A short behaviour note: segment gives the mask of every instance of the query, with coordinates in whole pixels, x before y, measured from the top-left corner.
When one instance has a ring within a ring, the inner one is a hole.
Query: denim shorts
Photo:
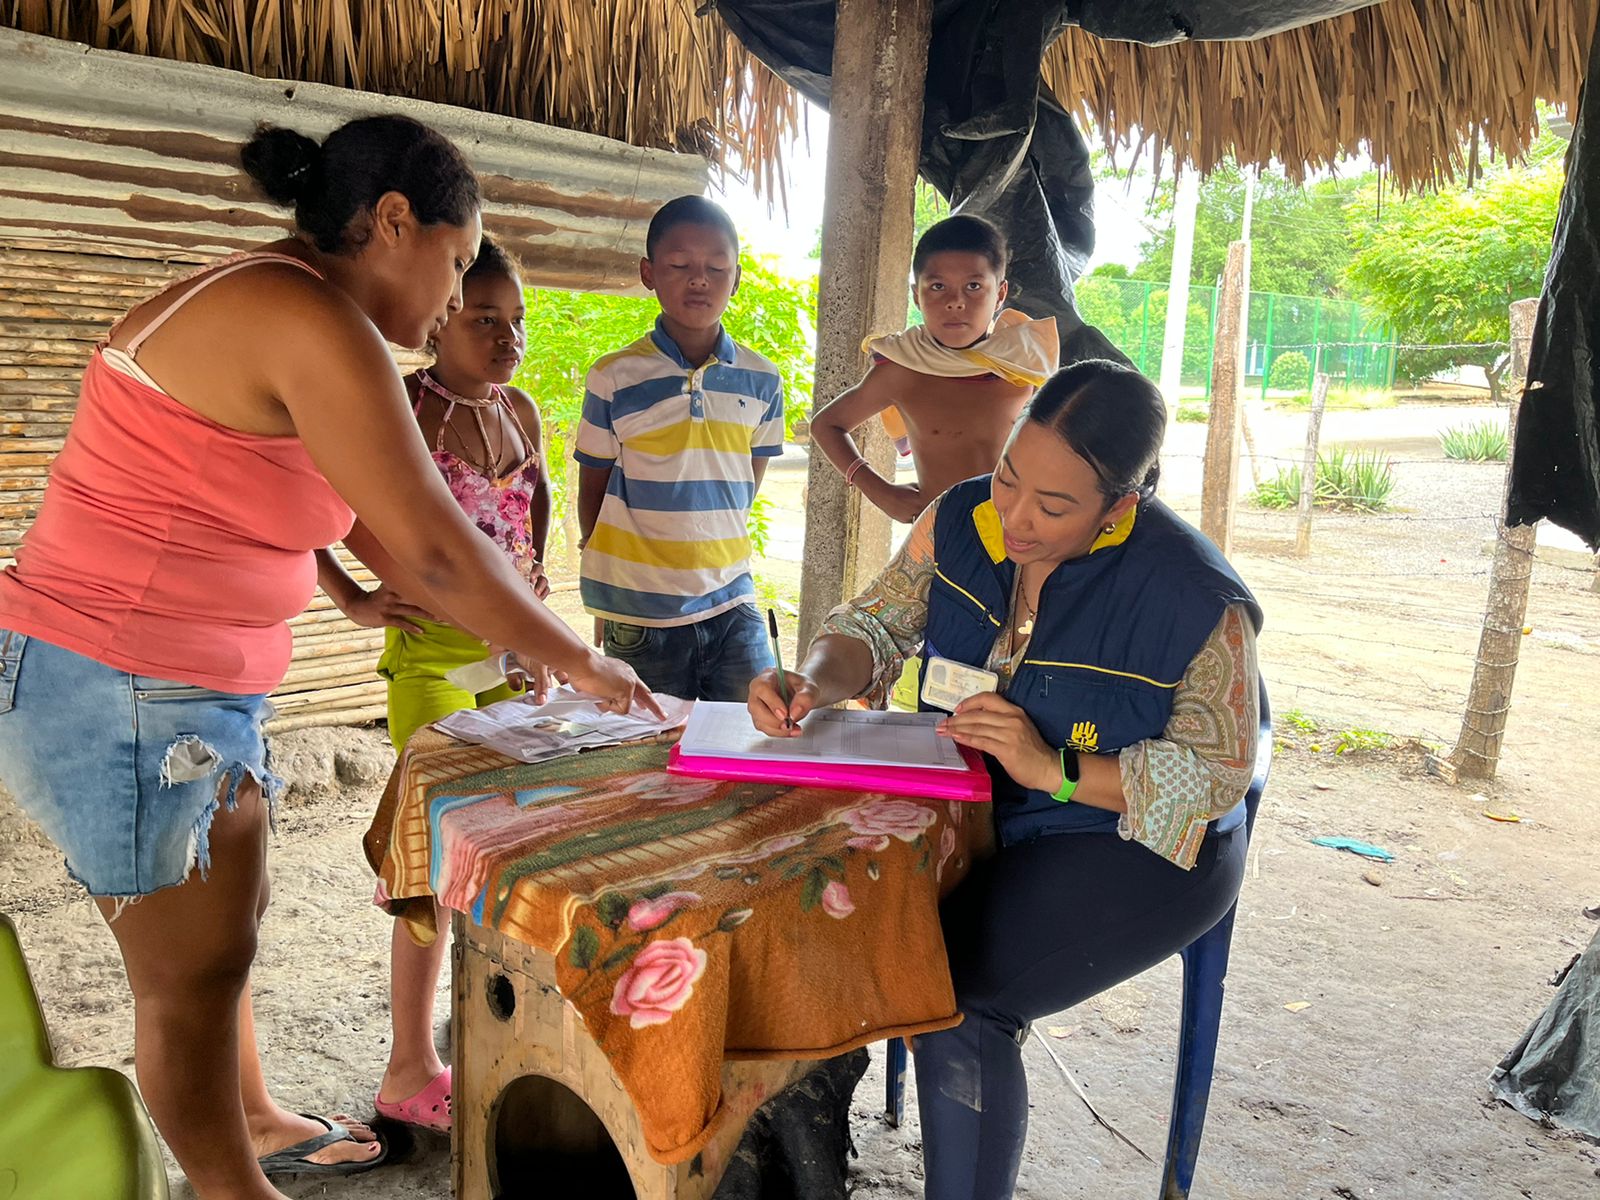
[[[268,770],[268,750],[261,723],[273,712],[265,695],[237,695],[124,672],[34,637],[0,629],[0,782],[64,853],[68,872],[94,896],[135,897],[184,882],[195,868],[209,870],[209,827],[220,803],[233,807],[239,783],[247,776],[260,785],[271,810],[283,783]]]

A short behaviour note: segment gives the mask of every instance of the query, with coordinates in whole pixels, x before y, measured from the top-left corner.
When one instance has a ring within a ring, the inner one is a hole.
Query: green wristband
[[[1078,786],[1078,759],[1076,750],[1069,747],[1063,747],[1060,753],[1063,778],[1060,786],[1052,796],[1056,800],[1065,803],[1071,800]],[[1072,756],[1070,765],[1068,759],[1069,752]]]

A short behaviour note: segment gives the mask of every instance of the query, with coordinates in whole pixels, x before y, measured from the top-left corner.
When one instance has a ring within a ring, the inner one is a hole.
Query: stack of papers
[[[865,793],[875,792],[932,799],[987,801],[991,799],[990,776],[980,756],[936,732],[943,714],[819,709],[803,719],[799,737],[769,738],[756,731],[744,705],[697,702],[680,741],[669,757],[668,771],[705,778],[789,784]]]
[[[531,698],[519,697],[497,702],[480,709],[459,711],[435,723],[436,729],[464,741],[484,745],[520,762],[536,763],[593,749],[651,737],[683,725],[692,706],[691,702],[659,694],[653,697],[667,715],[662,721],[637,708],[625,717],[601,710],[594,701],[565,686],[553,690],[545,704],[535,704]]]

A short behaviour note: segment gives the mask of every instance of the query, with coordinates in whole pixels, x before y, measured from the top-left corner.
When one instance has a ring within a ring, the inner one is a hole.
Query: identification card
[[[928,659],[924,668],[921,698],[927,704],[953,712],[960,702],[975,694],[997,690],[999,679],[995,673],[980,669],[939,657]]]

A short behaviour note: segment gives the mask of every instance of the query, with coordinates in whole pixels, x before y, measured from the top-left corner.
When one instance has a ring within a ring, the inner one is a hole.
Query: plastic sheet
[[[751,1120],[714,1194],[714,1200],[847,1200],[848,1157],[854,1156],[848,1121],[852,1096],[868,1065],[868,1051],[864,1048],[824,1061],[802,1079],[762,1106]]]
[[[1492,1095],[1537,1122],[1574,1131],[1600,1143],[1600,932],[1559,980],[1555,997],[1495,1070],[1491,1078]]]
[[[1014,250],[1010,272],[1012,304],[1030,316],[1057,318],[1063,364],[1089,357],[1127,358],[1076,314],[1073,287],[1094,248],[1093,189],[1089,150],[1073,119],[1041,84],[1039,65],[1047,48],[1070,23],[1106,37],[1161,43],[1184,38],[1251,38],[1364,6],[1364,0],[1200,0],[1194,3],[1042,0],[934,0],[920,173],[960,210],[988,217],[1002,229]],[[717,0],[716,8],[737,37],[772,69],[818,104],[828,106],[836,0]]]
[[[1055,316],[1061,332],[1062,363],[1092,356],[1122,357],[1098,331],[1084,325],[1073,304],[1073,286],[1095,247],[1089,150],[1069,114],[1040,82],[1039,62],[1048,46],[1071,23],[1101,37],[1159,44],[1186,38],[1224,40],[1256,38],[1367,6],[1364,0],[935,0],[920,172],[958,207],[995,220],[1013,246],[1012,278],[1014,305],[1033,317]],[[1600,86],[1587,86],[1577,124],[1552,257],[1530,359],[1530,389],[1523,404],[1507,507],[1513,524],[1548,518],[1600,548],[1600,418],[1597,403],[1600,308],[1592,296],[1600,271]],[[771,68],[820,105],[828,105],[836,0],[711,0],[735,35]],[[1592,49],[1588,83],[1595,85],[1600,69]]]
[[[1584,538],[1592,549],[1600,549],[1600,417],[1597,413],[1596,355],[1600,353],[1600,303],[1596,303],[1596,281],[1600,279],[1600,34],[1591,46],[1584,91],[1567,160],[1567,178],[1558,212],[1553,249],[1532,339],[1526,389],[1518,418],[1507,511],[1511,524],[1527,524],[1545,517]]]

